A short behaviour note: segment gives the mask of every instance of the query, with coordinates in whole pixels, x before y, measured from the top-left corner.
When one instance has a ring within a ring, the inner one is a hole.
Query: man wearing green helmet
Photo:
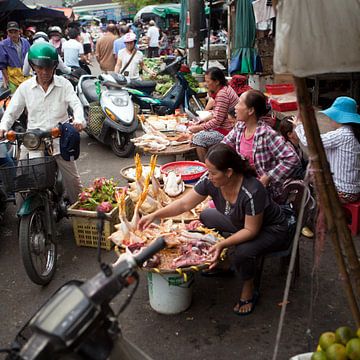
[[[0,139],[4,136],[4,132],[10,129],[16,119],[18,119],[26,107],[28,114],[28,129],[34,129],[49,130],[54,127],[59,123],[65,122],[69,117],[67,109],[70,107],[73,112],[73,125],[77,131],[81,131],[86,125],[81,103],[73,89],[72,84],[65,78],[55,75],[55,70],[58,64],[58,54],[55,48],[51,45],[47,43],[39,43],[31,46],[28,55],[29,63],[37,75],[25,81],[19,86],[14,95],[0,122]],[[77,201],[77,196],[81,189],[80,178],[74,161],[65,161],[60,155],[59,140],[54,138],[54,155],[60,170],[63,176],[64,184],[71,203]],[[20,158],[25,158],[27,155],[27,149],[22,146]]]

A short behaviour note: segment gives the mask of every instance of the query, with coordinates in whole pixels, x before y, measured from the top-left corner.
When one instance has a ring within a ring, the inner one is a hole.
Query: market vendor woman
[[[200,161],[204,161],[205,155],[209,147],[218,143],[231,131],[234,125],[228,118],[228,113],[230,109],[234,108],[238,101],[238,97],[235,91],[228,84],[224,74],[218,67],[212,67],[207,70],[205,74],[205,82],[213,100],[213,106],[208,117],[204,118],[200,124],[196,124],[189,127],[189,131],[194,134],[192,138],[192,142],[196,147],[197,155]]]
[[[263,185],[257,180],[255,171],[249,166],[248,161],[240,157],[234,149],[227,145],[221,143],[210,148],[206,156],[205,162],[208,169],[208,175],[202,177],[190,192],[164,208],[142,218],[139,223],[139,228],[143,229],[157,219],[173,217],[190,210],[210,196],[214,199],[215,209],[205,209],[200,216],[201,221],[207,228],[214,228],[221,232],[232,233],[227,238],[213,246],[210,251],[213,255],[211,268],[215,267],[224,248],[234,247],[233,254],[230,259],[241,276],[243,284],[238,300],[233,310],[238,315],[248,315],[254,310],[258,297],[258,293],[254,288],[254,282],[256,263],[256,257],[275,251],[287,248],[290,240],[289,235],[288,222],[279,205],[272,201]]]

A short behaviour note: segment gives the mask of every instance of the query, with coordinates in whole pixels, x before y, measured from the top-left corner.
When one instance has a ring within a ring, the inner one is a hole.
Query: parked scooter
[[[81,68],[72,69],[72,72],[69,74],[64,74],[60,73],[59,75],[64,77],[65,78],[70,81],[73,86],[75,91],[77,91],[76,90],[80,77],[84,75],[88,75],[88,74],[84,69],[80,67]]]
[[[154,92],[156,85],[156,81],[131,81],[127,84],[126,89],[133,97],[134,103],[138,104],[142,112],[150,111],[159,115],[173,114],[177,108],[181,108],[189,111],[196,115],[196,111],[204,109],[203,105],[194,91],[190,87],[182,72],[179,71],[185,58],[183,57],[174,61],[165,67],[160,73],[172,75],[176,78],[176,82],[163,97],[155,97],[151,94]]]
[[[118,157],[127,157],[134,151],[134,144],[130,141],[133,137],[138,126],[138,121],[135,115],[133,102],[131,97],[123,87],[126,83],[126,78],[113,74],[103,74],[98,77],[87,75],[81,76],[77,88],[77,94],[84,108],[85,117],[87,122],[87,127],[85,130],[89,135],[106,145],[110,144],[112,150]]]
[[[55,293],[32,318],[17,335],[11,349],[0,350],[8,353],[7,360],[21,359],[34,360],[50,359],[73,360],[109,360],[113,359],[130,360],[152,360],[149,356],[122,335],[118,321],[118,317],[129,303],[137,287],[139,277],[136,268],[166,246],[163,238],[159,238],[151,244],[135,255],[126,254],[112,267],[102,263],[102,271],[84,283],[73,281],[66,284]],[[110,302],[125,288],[135,283],[132,292],[119,311],[115,312],[110,306]]]
[[[58,170],[55,158],[51,155],[53,138],[60,137],[60,128],[56,127],[47,132],[37,129],[19,133],[11,130],[6,133],[6,139],[12,142],[20,141],[29,152],[27,158],[17,162],[16,166],[0,167],[0,173],[5,190],[9,193],[19,193],[23,201],[17,213],[20,219],[19,230],[19,243],[22,260],[27,274],[34,283],[44,285],[50,282],[56,270],[57,254],[56,234],[55,223],[66,215],[66,205],[64,199],[64,191],[61,174]]]

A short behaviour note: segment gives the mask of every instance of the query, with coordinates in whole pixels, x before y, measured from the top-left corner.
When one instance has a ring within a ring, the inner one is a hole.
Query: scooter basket
[[[105,116],[103,112],[99,103],[100,102],[93,102],[89,104],[89,122],[88,127],[91,132],[94,136],[96,136],[100,135]]]
[[[4,186],[7,192],[17,192],[31,190],[42,190],[53,187],[55,183],[57,164],[53,156],[47,156],[47,157],[19,160],[17,166],[11,167],[0,167],[0,175]]]

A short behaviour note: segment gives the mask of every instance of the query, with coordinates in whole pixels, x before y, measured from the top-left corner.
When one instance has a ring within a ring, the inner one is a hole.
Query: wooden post
[[[322,143],[314,111],[304,78],[294,77],[301,119],[302,119],[307,140],[310,158],[315,181],[316,189],[320,203],[323,208],[329,233],[333,243],[336,259],[348,299],[349,305],[355,321],[358,327],[360,326],[360,311],[357,303],[356,296],[360,297],[360,266],[352,240],[344,215],[343,210],[340,204]],[[347,258],[348,268],[344,258],[343,250]],[[354,289],[352,286],[353,279]]]
[[[189,5],[188,10],[190,14],[190,24],[188,28],[187,38],[187,42],[189,65],[191,66],[192,62],[199,64],[200,60],[200,15],[199,17],[200,11],[200,7],[204,5],[202,1],[198,0],[188,0]]]

